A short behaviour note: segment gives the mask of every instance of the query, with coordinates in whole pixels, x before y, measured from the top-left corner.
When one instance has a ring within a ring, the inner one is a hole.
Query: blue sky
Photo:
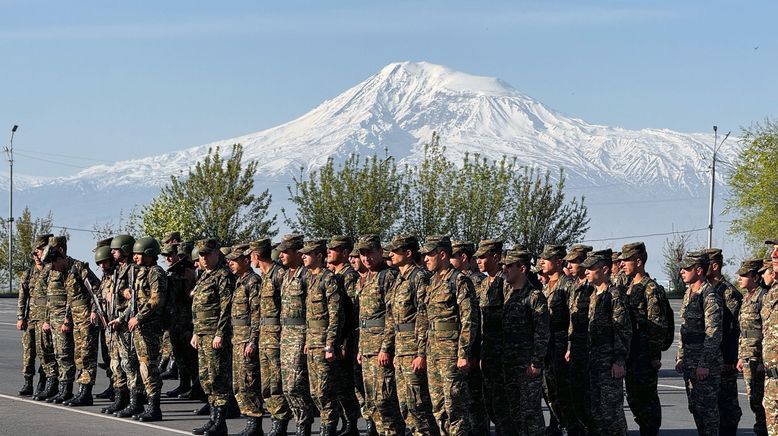
[[[93,164],[161,153],[265,129],[292,119],[379,71],[387,63],[404,60],[429,61],[470,73],[498,77],[557,110],[592,122],[629,128],[661,127],[687,132],[709,131],[715,122],[725,132],[778,114],[778,33],[775,29],[778,2],[662,1],[600,1],[474,2],[452,1],[332,2],[182,1],[82,2],[0,0],[0,132],[8,132],[13,124],[21,125],[15,141],[17,172],[34,175],[67,175]],[[0,143],[7,144],[7,133],[0,133]]]

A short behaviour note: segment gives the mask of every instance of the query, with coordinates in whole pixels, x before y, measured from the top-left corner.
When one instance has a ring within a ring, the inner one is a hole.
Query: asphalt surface
[[[97,400],[94,407],[71,408],[33,401],[26,397],[22,398],[17,395],[22,379],[20,372],[21,364],[20,332],[15,329],[15,299],[0,298],[0,412],[0,435],[54,434],[61,435],[96,435],[112,433],[149,435],[190,434],[192,429],[201,425],[206,418],[192,416],[191,411],[201,403],[163,398],[162,405],[164,421],[147,424],[100,414],[98,410],[108,404],[108,400]],[[660,372],[659,391],[663,414],[663,424],[661,434],[672,435],[696,435],[693,420],[689,412],[682,378],[673,370],[675,351],[673,347],[663,354],[663,366]],[[743,413],[738,434],[750,435],[754,420],[745,395],[745,388],[741,379],[739,383],[739,400]],[[241,419],[228,420],[229,431],[236,433],[242,430],[245,421]],[[95,392],[100,392],[108,385],[104,371],[99,371]],[[631,434],[637,434],[637,429],[625,400],[625,412]],[[672,304],[676,314],[676,327],[681,326],[678,317],[680,300],[673,300]],[[177,386],[177,380],[166,381],[162,392]],[[264,419],[265,432],[269,430],[270,419]],[[318,421],[314,426],[314,434],[318,434]],[[288,428],[292,434],[294,429],[292,422]],[[548,414],[545,410],[546,420],[548,424]]]

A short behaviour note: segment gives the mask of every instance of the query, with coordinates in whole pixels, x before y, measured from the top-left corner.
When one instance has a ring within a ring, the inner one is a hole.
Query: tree
[[[741,142],[743,146],[739,153],[736,166],[729,176],[729,188],[731,192],[725,211],[733,216],[729,229],[730,233],[743,236],[746,242],[753,250],[755,255],[760,256],[764,254],[764,241],[778,235],[778,204],[775,187],[778,186],[778,123],[768,120],[762,124],[756,123],[743,130]]]
[[[310,173],[306,181],[301,167],[300,176],[293,179],[294,187],[288,186],[289,198],[296,207],[296,216],[290,216],[283,210],[286,223],[294,230],[309,235],[329,236],[340,234],[356,237],[361,234],[374,233],[385,236],[399,216],[402,194],[407,188],[403,187],[402,176],[398,172],[393,158],[387,155],[381,160],[375,155],[362,161],[358,155],[353,154],[336,169],[333,158],[329,158],[323,167]]]
[[[93,226],[93,234],[96,240],[101,240],[121,234],[139,235],[142,233],[139,221],[143,218],[138,215],[137,210],[133,210],[125,221],[123,209],[121,210],[116,225],[113,221],[101,222],[103,223],[96,222]]]
[[[31,255],[36,238],[41,235],[51,232],[53,221],[53,217],[50,211],[46,216],[42,217],[33,218],[31,212],[28,207],[25,207],[20,216],[14,223],[15,228],[13,238],[13,274],[16,281],[21,274],[33,265],[33,261]],[[8,263],[9,258],[7,241],[8,237],[8,222],[4,219],[0,219],[0,253],[0,265],[2,265],[0,272],[0,282],[4,284],[8,282],[8,276],[9,272]]]
[[[234,143],[230,157],[225,160],[220,153],[220,148],[210,149],[207,156],[190,169],[186,176],[171,176],[170,183],[162,188],[160,194],[141,210],[141,228],[145,234],[158,238],[170,231],[180,231],[183,239],[191,240],[212,237],[226,245],[276,235],[276,216],[269,216],[271,197],[267,189],[258,195],[252,193],[258,162],[253,161],[243,165],[243,147]]]
[[[683,258],[689,250],[690,234],[683,233],[674,234],[672,238],[666,240],[663,249],[663,253],[665,261],[663,267],[663,271],[668,278],[671,289],[667,290],[669,295],[677,298],[683,296],[686,290],[686,285],[683,281],[680,274],[680,266]]]

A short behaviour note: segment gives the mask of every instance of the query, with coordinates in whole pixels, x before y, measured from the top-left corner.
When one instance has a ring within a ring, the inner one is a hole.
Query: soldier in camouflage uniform
[[[36,355],[41,361],[46,379],[43,390],[39,390],[34,394],[32,400],[42,401],[57,394],[59,369],[54,351],[53,333],[50,328],[44,329],[44,325],[48,316],[47,298],[48,290],[48,278],[50,274],[51,266],[44,263],[40,272],[30,286],[31,296],[29,314],[29,327],[35,331],[35,343]],[[38,237],[35,242],[35,253],[42,263],[44,251],[48,245],[49,238],[54,235],[46,234]]]
[[[99,286],[97,293],[101,302],[103,305],[107,323],[114,319],[112,315],[110,299],[114,290],[114,280],[117,270],[117,266],[115,262],[111,251],[109,238],[108,245],[102,246],[98,246],[95,250],[95,261],[102,273]],[[113,391],[114,398],[113,399],[114,403],[101,409],[101,413],[113,413],[125,407],[128,400],[128,396],[126,374],[120,369],[114,372],[113,368],[119,364],[110,357],[113,353],[115,336],[110,326],[106,325],[104,330],[105,338],[105,345],[108,349],[111,368],[109,369],[110,377],[110,386]]]
[[[765,410],[767,430],[770,435],[778,434],[778,309],[778,272],[778,237],[764,242],[772,249],[770,253],[772,273],[768,273],[769,269],[765,273],[772,281],[770,289],[764,298],[760,313],[762,321],[762,330],[763,334],[762,345],[762,360],[765,367],[765,378],[763,406]]]
[[[626,292],[633,332],[625,379],[627,400],[636,422],[639,426],[641,435],[656,436],[661,426],[661,406],[657,390],[658,371],[661,366],[661,355],[668,323],[669,314],[665,313],[666,297],[663,289],[645,271],[647,256],[644,242],[637,242],[624,245],[620,257],[625,275],[631,280]]]
[[[563,259],[567,254],[564,245],[546,245],[540,255],[539,267],[541,272],[548,277],[548,283],[544,284],[543,289],[549,308],[551,336],[544,377],[544,392],[551,414],[549,429],[549,434],[557,434],[566,431],[576,434],[582,431],[583,424],[576,419],[571,402],[568,367],[565,358],[568,346],[568,331],[570,323],[570,316],[569,299],[575,286],[571,280],[563,274]]]
[[[718,398],[723,358],[721,348],[723,302],[720,295],[715,292],[706,278],[708,266],[708,256],[703,252],[690,252],[682,260],[680,264],[682,280],[688,285],[681,309],[680,315],[682,322],[680,330],[680,338],[676,360],[676,371],[683,374],[690,411],[693,415],[699,435],[717,435],[719,431],[719,419]]]
[[[37,321],[33,321],[31,317],[32,313],[38,310],[33,295],[33,290],[40,276],[43,272],[44,266],[37,251],[38,246],[47,244],[49,235],[45,235],[46,239],[45,244],[40,236],[36,241],[35,247],[32,251],[33,265],[21,276],[17,307],[17,321],[16,326],[17,330],[23,331],[22,342],[23,357],[22,362],[22,374],[25,382],[19,392],[19,396],[33,396],[33,381],[35,373],[35,366],[36,356],[41,362],[38,371],[40,377],[36,393],[42,392],[45,388],[46,376],[44,370],[44,355],[38,356],[36,348],[36,327]]]
[[[281,329],[280,321],[281,305],[281,291],[282,283],[285,272],[281,266],[271,260],[271,240],[266,238],[249,243],[250,255],[252,266],[258,269],[261,279],[259,310],[259,360],[261,375],[261,394],[272,421],[270,436],[278,436],[286,434],[288,423],[291,418],[292,414],[283,392],[282,384],[280,351]]]
[[[334,380],[336,392],[345,423],[341,436],[353,436],[358,435],[357,422],[360,415],[360,407],[355,380],[356,353],[358,345],[358,320],[357,289],[360,276],[349,263],[349,254],[353,249],[353,240],[347,236],[338,235],[331,238],[327,246],[327,261],[343,286],[342,305],[344,310],[343,317],[343,336],[337,351],[336,369],[337,375]],[[359,385],[362,385],[360,372],[359,377]]]
[[[760,273],[764,265],[762,259],[757,258],[744,260],[737,272],[739,286],[745,292],[740,312],[739,323],[740,331],[737,370],[742,372],[750,407],[755,416],[754,433],[758,436],[767,436],[767,431],[765,416],[765,410],[762,404],[764,393],[765,369],[762,359],[762,321],[760,313],[766,291],[760,284],[761,280]]]
[[[375,430],[375,426],[367,410],[362,365],[356,363],[356,355],[358,351],[360,338],[359,317],[359,296],[369,271],[362,262],[359,252],[355,246],[349,254],[349,263],[354,271],[358,273],[358,280],[356,284],[354,303],[355,320],[357,324],[355,331],[353,344],[354,348],[354,379],[355,393],[359,404],[361,415],[371,428]]]
[[[479,303],[480,312],[481,340],[481,358],[480,365],[483,376],[483,395],[485,407],[490,420],[494,423],[497,435],[505,435],[515,431],[513,426],[505,389],[505,379],[503,375],[504,339],[503,323],[504,305],[504,276],[499,263],[502,253],[503,242],[498,240],[481,240],[478,249],[474,254],[479,270],[486,277],[475,288]]]
[[[629,354],[632,330],[626,299],[623,289],[613,285],[610,281],[611,249],[592,251],[582,264],[586,270],[587,279],[593,288],[589,306],[589,363],[591,402],[590,401],[593,426],[592,433],[600,435],[627,435],[627,426],[623,408],[624,397],[623,390],[623,380],[625,373],[625,362]]]
[[[210,418],[204,425],[193,430],[193,434],[226,434],[226,407],[229,401],[231,382],[231,363],[232,359],[230,317],[233,294],[235,287],[235,277],[221,260],[220,244],[214,239],[206,239],[196,242],[200,263],[204,270],[193,290],[193,299],[192,308],[194,323],[194,330],[191,344],[198,352],[199,377],[203,390],[207,396],[210,407]]]
[[[544,434],[545,426],[541,403],[543,392],[542,373],[550,339],[550,320],[546,298],[541,290],[538,281],[530,277],[531,253],[524,251],[509,251],[501,262],[505,279],[502,329],[504,333],[504,342],[501,366],[504,373],[505,392],[513,424],[507,428],[503,434],[539,436]]]
[[[429,325],[427,346],[429,387],[435,419],[442,434],[451,435],[469,435],[469,424],[472,420],[468,410],[471,400],[469,389],[468,371],[474,364],[472,350],[479,330],[477,302],[472,282],[469,278],[452,267],[450,261],[452,250],[449,236],[429,236],[420,252],[424,257],[425,266],[433,274],[428,289],[427,298],[425,302]]]
[[[229,266],[236,279],[231,308],[232,342],[233,351],[232,360],[232,376],[233,390],[242,415],[247,417],[246,426],[239,436],[257,436],[262,434],[262,399],[260,387],[260,374],[259,361],[257,357],[260,325],[260,296],[261,279],[251,268],[251,262],[249,256],[251,252],[248,244],[233,246],[231,253],[226,256]]]
[[[428,285],[428,273],[416,265],[414,260],[419,248],[419,242],[414,235],[402,235],[394,238],[387,248],[392,254],[392,263],[399,268],[399,274],[388,294],[386,317],[386,328],[389,333],[389,348],[395,350],[394,364],[396,379],[396,387],[401,411],[407,428],[414,435],[425,435],[436,434],[437,427],[434,419],[427,381],[426,365],[427,335],[428,328],[425,307],[423,303],[426,299],[426,289]]]
[[[378,235],[360,235],[355,248],[359,251],[361,262],[368,270],[359,289],[359,319],[360,333],[357,359],[362,368],[363,379],[365,391],[365,415],[367,416],[368,434],[374,433],[395,435],[404,433],[404,424],[401,414],[396,390],[395,371],[392,363],[394,351],[390,342],[392,333],[386,327],[386,316],[388,293],[394,284],[398,273],[394,270],[387,267],[382,255],[383,251]]]
[[[174,379],[180,378],[179,372],[179,363],[175,354],[176,345],[173,343],[175,334],[171,331],[176,320],[175,316],[175,312],[172,310],[163,318],[163,335],[161,341],[161,356],[159,364],[160,375],[163,380]],[[162,256],[167,257],[165,247],[172,247],[177,257],[177,246],[182,243],[180,232],[175,231],[166,233],[160,242],[162,249]],[[183,343],[188,348],[192,348],[188,345],[190,338],[185,342],[180,337],[178,340],[179,344]],[[177,303],[172,302],[167,306],[173,310]]]
[[[722,436],[733,436],[737,433],[737,429],[742,413],[738,402],[737,371],[735,367],[738,357],[739,324],[738,322],[740,310],[742,303],[742,294],[722,276],[722,269],[724,265],[722,251],[716,248],[704,250],[708,256],[709,264],[707,276],[709,282],[716,292],[723,298],[722,339],[721,345],[723,360],[719,398],[720,428],[718,433]]]
[[[568,348],[565,358],[568,363],[569,386],[572,406],[571,412],[574,419],[583,424],[583,431],[587,431],[594,427],[591,420],[590,407],[588,358],[589,350],[588,344],[589,302],[593,289],[586,278],[585,269],[581,265],[585,259],[592,250],[592,246],[577,244],[571,247],[564,259],[567,263],[570,279],[573,283],[572,292],[569,299],[570,322],[568,332]]]
[[[107,377],[109,381],[108,387],[103,391],[94,395],[94,399],[108,399],[112,401],[116,398],[113,383],[114,378],[110,360],[110,349],[106,337],[106,332],[107,322],[111,320],[107,316],[107,310],[108,306],[103,291],[104,280],[110,281],[110,276],[115,268],[110,246],[113,237],[110,237],[97,241],[96,246],[93,250],[95,254],[95,264],[99,266],[98,256],[109,270],[106,278],[106,270],[101,267],[100,268],[103,274],[100,281],[100,289],[94,289],[97,298],[103,310],[105,318],[101,320],[99,324],[98,335],[99,355],[104,363],[98,364],[98,368],[105,369]]]
[[[316,406],[320,411],[321,436],[336,436],[339,413],[339,406],[335,389],[336,366],[335,365],[336,351],[342,331],[344,313],[341,304],[341,297],[344,293],[340,283],[333,272],[325,268],[327,240],[313,240],[307,242],[300,251],[304,266],[308,270],[306,304],[306,337],[304,351],[307,357],[310,392]]]
[[[611,265],[611,275],[610,279],[612,284],[625,288],[629,285],[629,277],[625,273],[623,269],[623,264],[621,258],[622,253],[618,251],[614,251],[612,254]]]

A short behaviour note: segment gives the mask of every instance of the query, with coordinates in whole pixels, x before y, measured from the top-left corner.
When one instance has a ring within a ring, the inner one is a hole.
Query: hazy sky
[[[778,1],[600,1],[474,2],[452,1],[331,2],[183,1],[44,1],[0,0],[0,144],[6,145],[12,124],[21,125],[15,140],[17,173],[36,175],[67,175],[93,164],[161,153],[265,129],[292,119],[379,71],[387,63],[405,60],[436,62],[472,74],[496,76],[557,110],[595,123],[633,128],[667,128],[687,132],[709,131],[715,122],[725,132],[778,114],[778,32],[775,27]]]

